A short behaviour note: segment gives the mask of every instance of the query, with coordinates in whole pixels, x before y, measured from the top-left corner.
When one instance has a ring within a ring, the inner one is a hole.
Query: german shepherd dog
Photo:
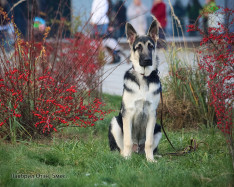
[[[155,19],[151,24],[147,35],[139,36],[131,24],[127,23],[125,27],[126,31],[126,34],[131,50],[130,60],[133,66],[125,73],[124,80],[124,85],[121,108],[119,115],[113,118],[109,127],[109,144],[111,150],[119,150],[122,156],[126,158],[130,157],[132,152],[145,153],[147,161],[155,162],[154,157],[154,153],[156,153],[157,147],[162,136],[161,127],[156,122],[156,112],[160,99],[161,85],[158,73],[158,69],[157,49],[156,51],[158,36],[158,23]]]

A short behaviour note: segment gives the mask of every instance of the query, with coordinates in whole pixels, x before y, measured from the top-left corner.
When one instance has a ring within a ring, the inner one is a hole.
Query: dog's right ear
[[[130,45],[132,45],[136,38],[137,34],[135,30],[131,24],[130,23],[126,23],[125,27],[126,35],[128,41]]]

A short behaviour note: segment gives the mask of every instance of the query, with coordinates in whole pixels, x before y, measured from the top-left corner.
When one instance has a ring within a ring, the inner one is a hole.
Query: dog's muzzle
[[[152,59],[148,58],[144,58],[146,59],[142,59],[140,62],[140,66],[144,67],[148,66],[152,66]]]

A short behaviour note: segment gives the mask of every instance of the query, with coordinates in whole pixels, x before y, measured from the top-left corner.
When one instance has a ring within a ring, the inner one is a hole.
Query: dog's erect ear
[[[125,27],[126,35],[128,41],[130,45],[132,45],[136,38],[137,34],[135,30],[131,24],[130,23],[126,23]]]
[[[149,36],[156,42],[158,38],[159,30],[159,28],[157,20],[153,20],[153,22],[152,22],[147,34]]]

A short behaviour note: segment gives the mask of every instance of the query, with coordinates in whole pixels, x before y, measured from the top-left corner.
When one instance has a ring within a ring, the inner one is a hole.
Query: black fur
[[[116,150],[120,151],[119,147],[118,147],[114,138],[111,132],[112,125],[111,127],[111,125],[109,125],[109,133],[108,131],[109,142],[110,150],[112,151]],[[119,115],[115,117],[118,123],[119,124],[123,134],[123,128],[122,115],[120,112]]]
[[[136,39],[133,44],[133,50],[136,51],[136,45],[140,42],[144,43],[144,44],[148,41],[149,41],[153,44],[154,44],[156,43],[154,42],[152,38],[148,36],[143,36],[139,37],[136,37]],[[154,45],[154,49],[155,47],[155,45]]]
[[[120,150],[117,145],[113,135],[111,132],[111,130],[112,126],[110,124],[109,126],[109,130],[108,134],[109,142],[110,150],[113,151],[117,150],[120,151]]]
[[[129,88],[124,84],[124,90],[125,90],[132,93],[135,92],[133,90]]]
[[[154,94],[155,95],[156,95],[162,92],[162,89],[161,84],[160,82],[160,87],[152,93]]]
[[[156,71],[152,71],[152,73],[148,76],[146,77],[145,75],[144,78],[146,79],[148,87],[150,83],[156,83],[156,84],[160,83],[160,80],[158,74],[158,70],[154,70]]]
[[[124,79],[133,81],[134,82],[139,86],[140,86],[140,84],[138,78],[132,73],[129,71],[133,68],[129,69],[126,73],[125,72]]]

